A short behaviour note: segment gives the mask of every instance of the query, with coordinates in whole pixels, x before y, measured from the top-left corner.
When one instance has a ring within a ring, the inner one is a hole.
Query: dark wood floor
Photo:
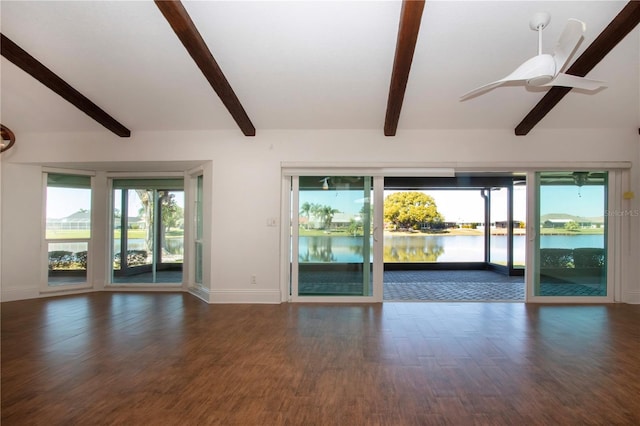
[[[434,425],[563,425],[567,424],[640,425],[640,305],[576,306],[541,306],[507,303],[388,303],[376,305],[208,305],[186,294],[122,294],[106,293],[2,303],[1,425],[80,425],[103,424],[143,425]]]

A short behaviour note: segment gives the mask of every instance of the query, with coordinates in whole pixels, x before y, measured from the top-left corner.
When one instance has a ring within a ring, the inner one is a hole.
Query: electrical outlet
[[[251,277],[250,281],[252,285],[256,285],[257,283],[256,275],[251,275]]]

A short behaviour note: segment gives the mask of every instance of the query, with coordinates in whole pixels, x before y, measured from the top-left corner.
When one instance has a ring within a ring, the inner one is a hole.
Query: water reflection
[[[317,236],[315,237],[302,237],[300,242],[299,251],[299,262],[333,262],[337,261],[337,257],[333,254],[332,245],[333,238],[329,237],[321,237]]]
[[[409,236],[395,235],[385,235],[383,246],[384,262],[480,262],[484,262],[485,243],[484,236],[460,236],[420,235]],[[363,237],[326,235],[322,236],[299,236],[299,263],[329,263],[333,262],[348,263],[363,263]],[[565,239],[572,239],[570,247],[598,247],[590,241],[582,241],[582,237],[592,236],[567,237],[559,235],[541,238],[541,246],[562,247]],[[523,234],[513,238],[513,257],[515,265],[524,265],[526,238]],[[492,255],[507,259],[508,241],[507,236],[497,236],[491,240],[491,247]],[[374,261],[372,248],[370,261]],[[373,238],[369,242],[373,249]]]
[[[436,240],[432,239],[419,241],[416,239],[409,238],[404,244],[390,245],[385,245],[384,250],[384,262],[436,262],[441,255],[444,254],[444,247]]]
[[[350,263],[363,263],[363,248],[364,242],[362,237],[328,236],[309,236],[299,238],[299,263],[329,263],[333,262]],[[445,251],[443,244],[439,238],[394,238],[391,242],[385,239],[384,250],[384,262],[435,262]],[[370,262],[374,260],[371,254]],[[373,245],[372,239],[369,244]]]

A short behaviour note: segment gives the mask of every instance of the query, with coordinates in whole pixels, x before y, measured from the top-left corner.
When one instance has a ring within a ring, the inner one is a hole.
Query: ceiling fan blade
[[[573,18],[569,19],[555,47],[553,55],[556,67],[556,73],[562,72],[568,61],[582,40],[584,32],[586,31],[586,24],[583,22]]]
[[[606,86],[606,82],[602,81],[589,79],[582,77],[572,75],[563,73],[559,73],[553,80],[543,86],[558,86],[576,88],[591,91],[593,91]]]
[[[550,79],[554,76],[554,65],[553,56],[546,54],[542,54],[533,57],[521,64],[517,69],[507,76],[501,79],[475,89],[461,96],[460,101],[463,101],[499,86],[508,82],[529,82],[533,79],[541,78]]]
[[[497,81],[481,86],[465,94],[460,97],[460,101],[464,101],[501,85],[507,82],[509,80],[502,79]]]

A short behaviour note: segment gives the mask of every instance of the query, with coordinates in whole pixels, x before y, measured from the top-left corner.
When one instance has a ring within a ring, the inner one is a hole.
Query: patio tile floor
[[[462,271],[384,271],[384,301],[524,301],[524,276],[507,276],[491,271],[482,270]]]

